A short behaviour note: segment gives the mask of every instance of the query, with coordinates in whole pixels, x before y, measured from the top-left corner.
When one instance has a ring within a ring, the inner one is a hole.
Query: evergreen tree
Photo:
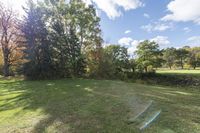
[[[85,72],[85,61],[84,57],[81,52],[81,45],[78,38],[77,37],[73,28],[72,27],[71,25],[69,36],[70,50],[71,59],[70,57],[71,68],[71,72],[72,76],[80,76],[84,74]]]
[[[47,78],[53,75],[52,72],[53,72],[53,68],[51,64],[50,47],[49,43],[47,39],[48,37],[48,33],[43,19],[44,11],[39,7],[32,2],[34,1],[29,1],[28,5],[28,9],[26,9],[27,16],[25,17],[24,22],[22,26],[22,31],[26,40],[26,49],[24,50],[26,62],[23,67],[23,71],[25,75],[26,76],[32,78]]]

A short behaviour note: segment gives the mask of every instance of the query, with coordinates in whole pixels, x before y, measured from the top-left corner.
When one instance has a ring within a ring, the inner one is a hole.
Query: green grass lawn
[[[48,132],[53,133],[57,132],[62,133],[62,132],[93,133],[99,132],[104,133],[129,133],[140,132],[139,128],[144,122],[149,119],[156,110],[161,110],[161,114],[142,132],[149,133],[200,133],[200,92],[198,89],[184,88],[176,88],[146,85],[131,83],[127,83],[119,81],[75,79],[77,80],[68,79],[48,81],[39,81],[7,80],[2,79],[0,82],[0,133],[17,132],[37,132]],[[139,114],[150,102],[151,100],[152,102],[151,106],[142,114],[138,118],[131,123],[130,120]]]
[[[190,70],[185,70],[187,69],[180,70],[182,69],[178,70],[174,70],[172,69],[173,70],[167,69],[160,69],[155,72],[162,74],[175,75],[186,75],[190,76],[199,77],[200,79],[200,69],[192,70],[194,69]]]

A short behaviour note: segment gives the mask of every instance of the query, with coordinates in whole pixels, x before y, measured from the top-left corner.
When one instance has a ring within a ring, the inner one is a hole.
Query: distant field
[[[160,69],[155,72],[162,74],[178,75],[190,75],[200,77],[200,69],[192,70],[176,70],[164,69]]]

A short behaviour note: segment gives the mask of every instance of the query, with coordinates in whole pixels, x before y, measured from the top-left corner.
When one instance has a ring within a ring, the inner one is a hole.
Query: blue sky
[[[118,16],[116,15],[115,17],[111,16],[111,18],[108,13],[98,5],[98,0],[93,0],[93,4],[95,4],[98,10],[99,14],[101,18],[101,26],[104,40],[106,44],[119,44],[128,47],[130,52],[133,52],[140,41],[147,39],[155,41],[159,44],[161,48],[172,47],[176,47],[178,48],[186,45],[193,46],[200,46],[200,0],[139,0],[124,0],[130,2],[141,1],[142,5],[132,9],[125,10],[126,6],[115,5],[115,9],[122,13]],[[116,1],[114,0],[107,0],[110,1]]]
[[[101,25],[103,38],[106,45],[111,44],[117,44],[122,45],[128,48],[130,54],[134,51],[139,42],[146,39],[157,42],[161,48],[172,47],[180,47],[185,45],[194,46],[200,46],[200,0],[82,0],[87,4],[93,4],[96,8],[99,15],[101,19]],[[15,9],[21,10],[21,5],[25,4],[25,0],[0,0],[1,2],[6,3],[12,4]]]

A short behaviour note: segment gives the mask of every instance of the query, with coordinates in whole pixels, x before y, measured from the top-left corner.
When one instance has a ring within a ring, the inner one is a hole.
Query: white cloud
[[[101,10],[105,12],[110,19],[116,19],[114,18],[118,17],[122,15],[122,10],[119,9],[121,8],[126,11],[135,9],[144,5],[143,4],[140,0],[83,0],[88,4],[94,3],[100,10]]]
[[[125,37],[121,38],[118,42],[119,44],[124,46],[128,46],[132,43],[133,39],[129,37]]]
[[[120,39],[119,38],[118,45],[119,45],[127,48],[127,51],[129,55],[133,56],[135,51],[136,51],[137,47],[138,44],[144,40],[133,40],[132,38],[128,37],[124,37]],[[103,46],[104,47],[111,45],[110,43],[104,43]]]
[[[149,14],[145,13],[142,15],[146,18],[150,18]]]
[[[168,14],[161,19],[162,20],[166,21],[170,20],[175,21],[184,21],[182,22],[193,21],[195,23],[200,24],[200,0],[174,0],[170,2],[167,7],[168,9],[168,11],[172,12]]]
[[[185,33],[191,32],[191,29],[187,27],[186,27],[182,29],[186,32]]]
[[[141,1],[142,0],[83,0],[87,5],[92,4],[96,5],[98,9],[99,9],[107,14],[107,16],[111,19],[115,19],[117,17],[121,16],[123,11],[133,10],[139,7],[145,6],[144,5]],[[26,0],[0,0],[0,2],[3,2],[5,4],[13,5],[14,9],[19,10],[24,13],[24,12],[21,6],[26,4]],[[65,0],[68,1],[70,0]]]
[[[172,29],[173,28],[173,24],[171,23],[167,23],[169,24],[165,23],[156,22],[151,24],[141,26],[142,29],[148,32],[158,31],[162,32],[161,31],[169,30],[167,29]]]
[[[82,1],[86,3],[86,5],[91,5],[92,3],[92,1],[90,0],[84,0]],[[68,1],[70,0],[66,0]]]
[[[152,42],[153,42],[153,41],[157,43],[158,45],[159,43],[160,48],[164,48],[169,47],[171,43],[168,38],[167,36],[157,36],[148,40]],[[129,54],[133,54],[137,49],[137,47],[139,44],[140,43],[144,41],[145,40],[133,40],[132,38],[132,41],[128,48],[128,52]]]
[[[148,32],[152,32],[153,28],[152,24],[147,24],[149,25],[145,25],[141,26],[141,30],[142,29]]]
[[[131,44],[132,46],[136,46],[141,42],[144,40],[133,40]]]
[[[140,43],[136,40],[133,40],[127,48],[127,51],[129,55],[133,56],[135,51],[137,50],[137,45]]]
[[[187,39],[187,44],[190,46],[194,46],[192,47],[196,46],[200,46],[200,36],[193,36]]]
[[[126,34],[131,33],[131,30],[126,30],[124,33]]]
[[[103,48],[104,48],[112,44],[105,42],[102,44]]]
[[[150,41],[153,41],[157,43],[157,45],[158,43],[161,48],[168,47],[171,43],[168,39],[168,37],[166,36],[157,36],[154,38],[150,39]]]
[[[155,26],[154,29],[156,31],[164,31],[171,28],[171,26],[169,25],[163,24],[159,24]]]
[[[135,40],[129,37],[124,37],[122,38],[117,42],[120,44],[120,45],[126,47],[128,49],[128,53],[129,55],[133,55],[136,50],[139,43],[145,40]]]
[[[143,42],[145,40],[134,40],[130,43],[132,44],[128,47],[128,54],[133,55],[136,50],[137,50],[137,45],[138,47],[139,43]]]
[[[131,46],[133,47],[129,47],[127,50],[127,51],[129,55],[134,55],[134,53],[136,50],[136,46]]]
[[[137,50],[137,45],[138,47],[139,43],[143,42],[145,40],[135,40],[129,37],[124,37],[122,38],[118,41],[119,45],[123,46],[127,48],[128,48],[128,53],[129,55],[133,55],[136,50]],[[157,43],[158,45],[159,43],[160,48],[165,48],[170,46],[171,44],[171,43],[168,38],[167,36],[157,36],[153,38],[148,39],[150,40],[149,41],[153,42],[153,41]]]
[[[200,36],[195,36],[188,38],[188,41],[198,41],[200,44]]]

